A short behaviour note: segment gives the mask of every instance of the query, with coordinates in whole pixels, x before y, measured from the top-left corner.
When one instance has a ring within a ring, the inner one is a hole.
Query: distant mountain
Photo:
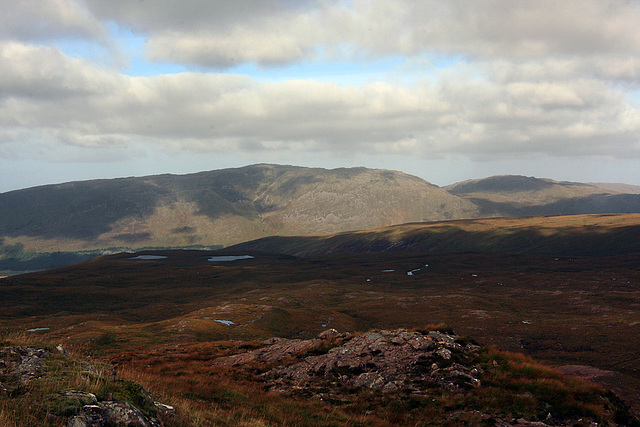
[[[271,235],[295,235],[365,229],[416,221],[429,221],[478,216],[479,210],[473,203],[450,193],[417,177],[394,171],[359,168],[329,170],[263,164],[234,169],[217,170],[186,175],[167,175],[75,182],[37,187],[0,194],[0,236],[3,240],[0,253],[17,248],[35,252],[72,251],[114,247],[132,248],[201,245],[228,245]]]
[[[640,186],[621,183],[587,183],[590,185],[601,188],[606,190],[613,191],[621,193],[634,194],[640,194]]]
[[[566,215],[621,213],[640,213],[640,194],[623,193],[624,185],[604,185],[569,182],[561,182],[545,179],[513,175],[505,175],[461,182],[444,187],[449,192],[472,202],[479,207],[482,216],[521,216]],[[627,186],[631,190],[634,186]]]

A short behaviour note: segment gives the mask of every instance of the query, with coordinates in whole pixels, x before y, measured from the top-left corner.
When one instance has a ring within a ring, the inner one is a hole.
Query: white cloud
[[[0,99],[10,97],[56,101],[62,98],[84,96],[92,94],[99,95],[109,95],[120,83],[123,78],[112,72],[104,71],[83,60],[70,58],[54,47],[38,46],[15,42],[0,42],[0,76]]]

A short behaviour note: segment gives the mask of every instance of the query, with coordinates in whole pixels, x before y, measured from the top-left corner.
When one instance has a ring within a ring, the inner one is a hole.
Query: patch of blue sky
[[[454,55],[443,55],[431,53],[424,53],[424,54],[412,56],[405,59],[396,69],[393,76],[393,82],[407,86],[411,86],[417,83],[436,83],[444,72],[455,70],[461,65],[466,64],[466,60],[462,56]]]
[[[199,68],[171,62],[148,61],[144,52],[148,36],[110,22],[106,27],[117,50],[92,42],[80,40],[63,40],[58,43],[59,48],[67,55],[101,63],[110,63],[117,66],[123,74],[134,77],[146,77],[165,74],[175,74],[190,71],[206,73],[222,73],[247,75],[259,81],[270,82],[282,82],[292,80],[310,80],[328,82],[343,86],[359,86],[380,81],[405,85],[411,85],[417,82],[433,81],[441,71],[455,66],[463,61],[462,57],[442,55],[432,52],[409,56],[399,55],[374,56],[354,54],[354,50],[348,46],[339,46],[332,54],[322,47],[318,47],[314,56],[294,63],[265,66],[250,62],[226,69]]]
[[[282,66],[265,67],[252,63],[243,64],[226,71],[234,73],[248,75],[261,81],[281,82],[291,80],[310,80],[328,82],[343,86],[358,86],[381,81],[400,84],[412,84],[418,81],[431,80],[443,69],[454,66],[460,62],[460,57],[435,57],[428,55],[408,58],[401,55],[394,55],[373,59],[365,59],[354,61],[324,60],[310,60]]]
[[[107,46],[92,41],[74,38],[64,38],[56,41],[55,44],[58,49],[66,55],[73,58],[82,59],[98,63],[108,63],[113,61],[112,53]]]
[[[134,56],[129,58],[128,62],[121,71],[124,74],[133,77],[149,77],[159,75],[184,73],[189,71],[186,67],[180,64],[165,62],[150,62],[145,59],[144,56]]]
[[[631,100],[635,106],[635,107],[640,109],[640,90],[632,90],[628,91],[627,95]]]
[[[147,77],[165,74],[175,74],[188,71],[187,68],[180,64],[167,62],[152,62],[147,60],[145,54],[145,46],[147,39],[146,35],[134,33],[129,29],[121,27],[114,23],[108,23],[107,27],[112,37],[119,48],[119,52],[124,58],[124,63],[121,70],[123,74],[133,77]]]

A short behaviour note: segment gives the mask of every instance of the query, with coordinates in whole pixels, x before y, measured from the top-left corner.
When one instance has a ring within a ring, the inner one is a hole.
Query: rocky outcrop
[[[301,398],[313,398],[369,415],[375,406],[379,411],[411,411],[417,408],[427,408],[438,417],[432,425],[484,425],[534,427],[579,425],[591,426],[615,424],[601,421],[607,417],[636,421],[628,410],[603,393],[597,403],[604,402],[601,419],[593,417],[589,408],[584,414],[568,412],[561,408],[565,403],[549,400],[548,395],[554,387],[555,375],[532,367],[528,374],[518,366],[519,361],[482,348],[472,340],[441,331],[378,330],[355,335],[339,333],[335,330],[327,330],[314,339],[305,340],[273,339],[263,342],[263,347],[235,355],[218,358],[212,362],[214,366],[253,373],[255,379],[264,383],[264,389],[273,392],[284,393]],[[508,391],[501,388],[507,372],[515,377]],[[522,409],[522,401],[532,406],[525,413]],[[577,400],[572,400],[573,412],[578,406]],[[589,397],[584,397],[586,404],[593,405]],[[584,389],[576,397],[583,400]],[[535,380],[526,375],[538,375]],[[636,425],[628,422],[619,425]],[[570,395],[569,389],[561,389]]]
[[[2,349],[5,355],[0,362],[0,374],[4,376],[15,376],[19,377],[20,381],[23,385],[27,384],[37,376],[48,354],[46,350],[22,346],[16,346]]]
[[[41,369],[48,354],[46,350],[23,346],[15,346],[0,349],[0,396],[6,396],[15,394],[34,379],[39,376]]]
[[[453,390],[463,387],[480,387],[481,369],[474,364],[472,356],[476,356],[480,347],[466,343],[455,336],[433,331],[426,334],[401,330],[370,332],[356,336],[331,349],[325,354],[307,357],[297,363],[284,367],[279,367],[267,372],[266,376],[273,379],[274,384],[273,388],[286,390],[307,385],[317,381],[354,388],[364,387],[378,389],[387,392],[401,389],[420,394],[425,388],[435,384]]]
[[[67,427],[99,427],[117,425],[136,427],[154,427],[163,425],[162,420],[175,414],[175,409],[171,406],[153,401],[153,395],[140,386],[139,394],[147,401],[145,406],[152,407],[155,412],[155,416],[149,416],[129,402],[124,401],[100,400],[94,394],[78,390],[64,390],[54,395],[48,397],[50,401],[57,402],[65,401],[67,407],[75,408],[74,413],[67,418]]]
[[[365,387],[389,392],[401,389],[416,394],[421,394],[425,389],[436,385],[451,390],[480,386],[482,369],[473,362],[481,348],[454,335],[434,331],[424,333],[404,330],[368,332],[357,336],[341,334],[334,330],[327,330],[314,340],[293,340],[279,339],[266,342],[267,346],[244,353],[217,359],[213,362],[213,366],[235,366],[252,363],[285,362],[295,356],[299,360],[271,369],[261,375],[268,381],[272,390],[287,391],[304,389],[313,394],[313,390],[330,388],[336,390],[346,387],[351,388]]]

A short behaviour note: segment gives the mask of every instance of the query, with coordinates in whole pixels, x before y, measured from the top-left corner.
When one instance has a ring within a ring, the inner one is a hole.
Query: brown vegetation
[[[429,322],[440,322],[495,348],[529,354],[552,365],[584,365],[615,372],[615,377],[602,377],[607,387],[615,386],[632,404],[639,391],[637,344],[640,340],[640,316],[637,309],[640,278],[638,255],[611,257],[565,257],[522,255],[381,253],[315,257],[303,259],[254,253],[255,258],[228,263],[207,261],[208,252],[167,251],[161,260],[132,260],[132,254],[117,255],[51,271],[2,279],[0,287],[0,320],[6,343],[27,342],[61,343],[75,351],[112,362],[121,376],[139,381],[180,411],[175,425],[291,424],[305,425],[380,424],[408,421],[403,417],[409,405],[421,405],[410,399],[390,402],[368,392],[352,406],[327,405],[319,401],[295,400],[264,392],[261,385],[242,372],[229,376],[210,364],[211,359],[262,345],[259,340],[270,337],[311,338],[328,327],[344,331],[363,331],[372,328],[418,328]],[[546,371],[543,383],[530,385],[526,380],[531,362],[516,358],[510,365],[524,379],[508,380],[496,370],[495,385],[506,384],[518,395],[536,390],[551,397],[571,396],[560,389],[570,383],[554,371]],[[489,395],[473,397],[482,405],[500,406],[513,397],[494,397]],[[531,401],[511,400],[524,408],[521,416],[542,417]],[[456,407],[458,398],[440,397],[438,408]],[[425,416],[443,415],[429,404],[418,411]],[[601,409],[591,408],[592,417],[603,417]],[[572,397],[567,397],[567,412],[573,408]],[[36,327],[51,329],[25,332]],[[229,327],[218,320],[233,321]]]

